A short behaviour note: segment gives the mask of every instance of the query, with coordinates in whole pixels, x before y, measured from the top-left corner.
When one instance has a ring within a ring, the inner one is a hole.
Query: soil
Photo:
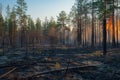
[[[102,56],[102,51],[98,49],[99,50],[95,49],[81,48],[81,49],[76,48],[66,49],[68,48],[62,49],[35,50],[33,51],[32,49],[28,51],[28,53],[25,52],[24,48],[21,48],[23,49],[12,50],[3,55],[0,56],[0,80],[120,80],[120,49],[118,48],[112,49],[108,49],[107,55],[106,56]]]

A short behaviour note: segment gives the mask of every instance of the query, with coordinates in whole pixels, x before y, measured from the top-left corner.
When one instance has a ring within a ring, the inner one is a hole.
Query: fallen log
[[[30,75],[25,76],[21,77],[24,79],[37,76],[45,74],[54,73],[60,72],[68,70],[69,72],[69,70],[72,71],[81,70],[83,72],[85,70],[91,71],[89,70],[93,71],[91,70],[97,70],[98,68],[98,66],[92,66],[87,65],[83,66],[71,67],[67,68],[55,69],[47,71],[39,72],[30,74]]]
[[[12,66],[17,67],[23,67],[23,65],[34,65],[38,63],[46,63],[44,64],[52,63],[56,63],[56,61],[41,61],[31,60],[27,61],[23,60],[24,61],[19,61],[10,63],[6,64],[8,63],[1,65],[0,64],[0,69],[8,67],[14,67]]]
[[[16,70],[17,68],[16,67],[7,72],[2,75],[0,75],[0,79],[6,76]]]

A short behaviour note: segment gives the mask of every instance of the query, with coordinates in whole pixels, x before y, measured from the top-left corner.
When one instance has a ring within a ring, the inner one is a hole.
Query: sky
[[[27,14],[27,15],[31,15],[31,16],[34,20],[39,17],[41,20],[44,20],[46,16],[49,20],[51,17],[52,16],[55,20],[57,15],[58,16],[61,11],[63,10],[68,14],[71,8],[74,4],[75,0],[25,0],[25,2],[26,2],[28,7]],[[13,7],[13,5],[16,5],[16,0],[0,0],[0,4],[1,2],[3,7],[2,9],[4,10],[3,14],[5,15],[5,11],[7,11],[5,9],[8,4],[11,6],[9,7]]]

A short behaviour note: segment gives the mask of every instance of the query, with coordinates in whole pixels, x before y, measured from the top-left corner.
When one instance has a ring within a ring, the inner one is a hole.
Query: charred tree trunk
[[[86,38],[87,30],[86,32],[87,28],[87,12],[85,12],[85,46],[87,46],[87,42]]]
[[[93,5],[94,0],[92,2],[92,28],[91,41],[91,46],[94,47],[94,3]]]
[[[108,38],[108,43],[110,46],[111,35],[110,36],[110,32],[109,28],[107,32],[108,36],[107,34]]]
[[[106,56],[107,51],[106,47],[107,49],[106,44],[106,11],[105,12],[104,10],[104,14],[103,25],[103,55]],[[104,0],[104,2],[105,10],[106,10],[106,0]]]
[[[81,28],[81,15],[79,20],[78,18],[78,29],[77,34],[78,32],[77,36],[78,46],[80,46],[82,41]]]
[[[112,46],[115,47],[116,46],[115,41],[115,25],[114,12],[114,0],[113,1],[113,6],[112,19]]]
[[[97,37],[96,39],[97,34],[96,29],[97,29],[96,24],[96,20],[93,21],[95,21],[94,28],[94,46],[96,46],[97,40],[96,41]]]
[[[12,47],[15,48],[16,44],[16,21],[14,19],[13,23],[13,27],[12,36]]]
[[[117,9],[116,22],[116,47],[118,48],[119,43],[118,40],[119,42],[118,36],[119,32],[118,27],[118,20],[119,22],[118,17],[118,9]],[[118,0],[117,1],[117,8],[118,6]]]
[[[20,39],[21,49],[23,46],[23,33],[24,33],[22,29],[20,32]]]

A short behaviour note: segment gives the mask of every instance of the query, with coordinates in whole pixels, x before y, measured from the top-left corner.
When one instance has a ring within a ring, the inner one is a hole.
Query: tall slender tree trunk
[[[77,36],[78,46],[80,46],[82,41],[81,28],[81,15],[79,20],[78,18],[78,32]]]
[[[23,33],[24,33],[22,29],[20,31],[20,39],[21,49],[23,46]]]
[[[99,33],[99,29],[98,31],[99,28],[98,23],[98,19],[96,19],[96,43],[98,47],[99,45],[98,46],[99,37],[98,39]]]
[[[2,47],[2,4],[0,4],[0,47]]]
[[[96,38],[97,34],[96,29],[97,28],[96,25],[96,19],[94,19],[95,24],[94,25],[94,46],[96,46]]]
[[[25,30],[25,43],[26,55],[26,59],[28,56],[28,47],[29,49],[28,45],[29,41],[28,43],[29,34],[28,36],[28,30]]]
[[[85,22],[85,47],[87,45],[86,34],[86,19]]]
[[[100,34],[101,36],[100,28],[100,24],[101,26],[100,21],[98,21],[98,31],[99,29],[98,34],[99,38],[98,36],[98,43],[100,47],[101,42],[101,38]]]
[[[0,16],[0,47],[2,47],[2,20]]]
[[[118,17],[118,9],[117,9],[116,20],[116,47],[118,47],[118,42],[119,44],[118,40],[119,42],[118,37],[118,32],[119,34],[118,25],[118,20],[119,22]],[[117,6],[118,8],[118,0],[117,1]]]
[[[5,32],[3,30],[2,35],[2,45],[3,51],[3,55],[5,55]]]
[[[113,1],[113,6],[112,19],[112,46],[115,47],[116,46],[115,41],[115,25],[114,12],[114,0]]]
[[[2,7],[0,3],[0,44],[3,50],[3,56],[5,54],[5,50],[4,39],[5,34],[3,33],[5,33],[3,29],[3,25],[2,14]]]
[[[34,55],[35,51],[35,32],[33,31],[32,33],[33,37],[32,41],[33,53]]]
[[[94,47],[94,5],[93,4],[94,0],[92,0],[92,28],[91,41],[91,46]]]
[[[82,10],[82,0],[78,0],[78,4],[79,2],[78,7],[78,18],[77,29],[78,27],[77,32],[77,39],[78,45],[79,47],[82,43],[82,28],[81,30],[82,24],[82,17],[81,19],[82,12],[81,14]]]
[[[86,32],[87,28],[87,13],[85,11],[85,46],[87,46],[87,42],[86,38],[87,30]]]
[[[84,27],[82,34],[83,44],[82,42],[84,48],[85,46],[85,20],[81,23],[83,23],[83,27]]]
[[[107,49],[106,44],[106,11],[105,12],[104,10],[104,14],[103,25],[103,55],[106,56],[107,51],[106,47]],[[106,0],[104,0],[104,2],[105,10],[106,10]]]
[[[108,41],[108,42],[110,46],[111,35],[110,34],[110,30],[108,29],[107,33]]]
[[[16,44],[16,21],[14,19],[13,24],[13,29],[12,36],[13,34],[12,39],[12,47],[15,48]]]

